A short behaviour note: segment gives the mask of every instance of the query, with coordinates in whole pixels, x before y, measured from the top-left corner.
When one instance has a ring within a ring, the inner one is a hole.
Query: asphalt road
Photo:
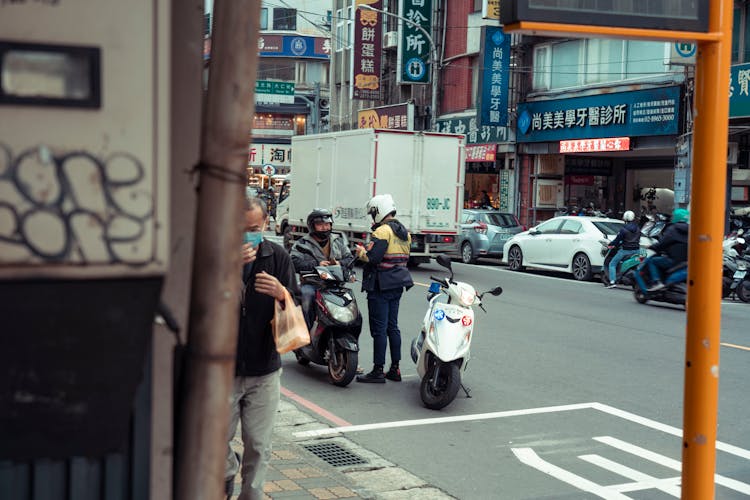
[[[684,362],[686,314],[680,306],[639,305],[625,289],[606,290],[598,283],[582,283],[547,273],[513,273],[491,261],[480,265],[453,264],[457,280],[469,282],[482,292],[499,284],[505,289],[500,297],[485,297],[486,314],[477,310],[471,362],[463,382],[471,389],[471,399],[460,391],[456,400],[440,412],[424,408],[419,397],[419,379],[407,349],[427,309],[425,284],[442,269],[433,263],[412,271],[417,285],[403,296],[400,319],[403,340],[401,369],[405,380],[381,385],[355,383],[343,389],[328,384],[324,366],[300,367],[291,354],[284,357],[283,387],[328,411],[346,437],[459,498],[594,498],[608,495],[612,498],[666,498],[679,493]],[[746,376],[750,367],[750,304],[726,303],[722,308],[722,340],[717,473],[727,478],[717,480],[717,499],[750,497],[750,433]],[[373,344],[366,326],[361,337],[360,365],[370,370]],[[366,300],[358,293],[358,300],[366,319]],[[619,490],[628,497],[611,496]]]

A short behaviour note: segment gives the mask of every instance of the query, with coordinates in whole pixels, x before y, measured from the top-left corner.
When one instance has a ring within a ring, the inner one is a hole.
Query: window
[[[339,8],[336,12],[336,19],[335,44],[335,51],[342,51],[344,48],[344,44],[346,21],[343,15],[343,10]]]
[[[553,234],[557,232],[557,230],[560,225],[560,220],[553,220],[544,222],[537,226],[536,231],[543,234]]]
[[[311,86],[316,83],[324,85],[328,84],[328,63],[309,61],[296,61],[296,68],[297,74],[296,83],[301,84],[305,84]]]
[[[351,48],[352,44],[352,40],[354,39],[354,9],[352,5],[347,8],[347,23],[346,36],[345,40],[346,48]]]
[[[483,8],[483,6],[484,0],[473,0],[473,12],[481,12]]]
[[[295,81],[296,73],[295,62],[292,60],[272,60],[272,58],[259,58],[259,64],[257,72],[257,80],[270,80]]]
[[[292,31],[296,30],[296,9],[280,8],[274,8],[273,13],[273,30],[285,30]]]
[[[472,103],[476,103],[478,99],[479,81],[481,78],[481,73],[479,69],[480,63],[479,57],[473,57],[471,65],[472,74],[471,101]]]
[[[624,43],[622,40],[604,39],[593,39],[588,41],[587,45],[586,68],[585,79],[587,83],[599,83],[618,80],[622,79],[623,73],[623,67]]]
[[[262,30],[267,30],[268,28],[268,9],[266,8],[261,8],[259,23],[259,29]]]
[[[666,69],[665,62],[665,44],[662,42],[631,40],[627,42],[626,78],[641,78],[648,77],[665,73]]]
[[[542,45],[534,48],[533,61],[533,89],[538,90],[546,90],[550,88],[550,45]]]
[[[566,219],[563,223],[560,230],[560,234],[576,234],[580,233],[582,229],[582,225],[580,221],[570,219]]]
[[[552,88],[561,88],[578,86],[582,81],[582,48],[584,44],[585,40],[573,40],[552,45],[551,76],[550,84]]]

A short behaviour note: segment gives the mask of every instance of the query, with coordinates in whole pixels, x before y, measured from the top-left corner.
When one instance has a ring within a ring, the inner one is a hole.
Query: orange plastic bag
[[[306,345],[310,343],[310,337],[306,325],[301,307],[295,304],[288,291],[284,289],[285,299],[283,303],[275,299],[275,306],[273,326],[273,334],[277,352],[280,354],[284,354]]]

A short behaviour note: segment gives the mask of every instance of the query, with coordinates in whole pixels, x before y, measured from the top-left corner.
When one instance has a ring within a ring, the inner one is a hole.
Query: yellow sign
[[[483,5],[483,18],[488,19],[500,19],[500,0],[484,0]]]

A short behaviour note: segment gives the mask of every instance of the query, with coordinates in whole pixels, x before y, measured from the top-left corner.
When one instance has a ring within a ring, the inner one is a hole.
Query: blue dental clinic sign
[[[487,26],[482,28],[483,32],[482,46],[483,62],[482,76],[480,83],[478,116],[482,125],[501,126],[507,125],[508,109],[508,89],[510,54],[510,37],[504,34],[500,27]]]
[[[673,135],[678,133],[680,105],[680,86],[653,89],[553,100],[519,103],[518,108],[517,131],[517,142],[551,142],[569,139],[580,139],[612,137],[664,135]]]

